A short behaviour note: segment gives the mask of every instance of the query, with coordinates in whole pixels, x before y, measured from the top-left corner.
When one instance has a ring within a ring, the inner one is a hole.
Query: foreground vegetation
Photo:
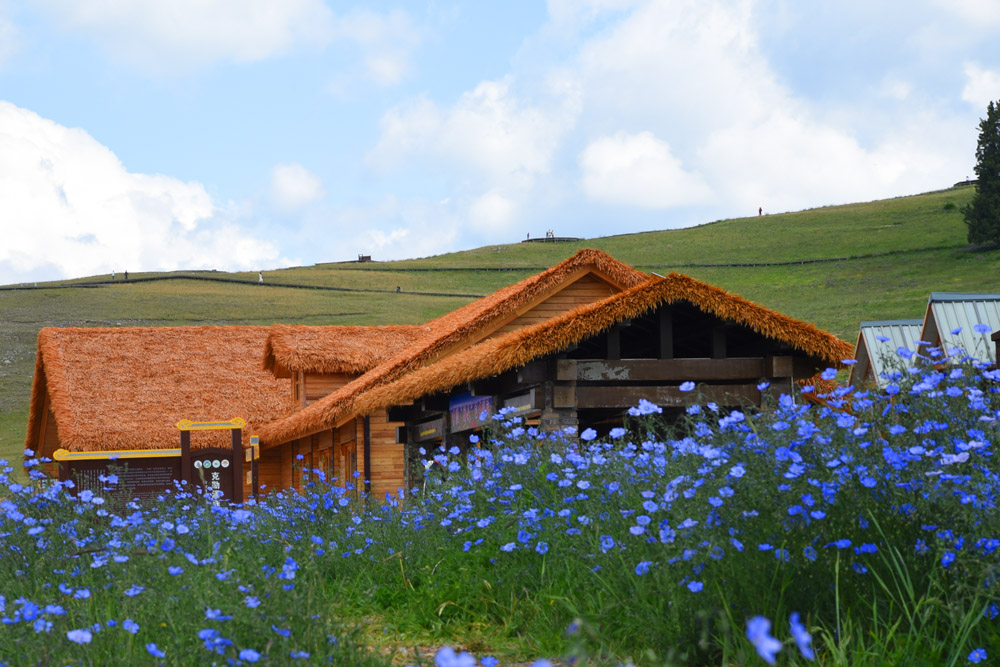
[[[546,436],[505,415],[495,416],[493,432],[451,449],[425,453],[426,480],[401,501],[365,502],[311,470],[306,494],[278,493],[242,507],[225,507],[183,490],[165,495],[151,507],[126,502],[109,477],[105,494],[73,493],[52,481],[5,482],[0,563],[0,656],[22,656],[21,664],[143,664],[333,662],[337,664],[428,663],[440,645],[439,664],[495,664],[543,656],[595,664],[760,664],[761,660],[803,665],[811,656],[827,665],[963,664],[1000,656],[1000,526],[997,454],[1000,374],[969,361],[910,374],[896,373],[884,394],[833,392],[821,407],[785,395],[761,414],[725,411],[693,401],[684,424],[666,425],[649,402],[633,408],[628,429]]]

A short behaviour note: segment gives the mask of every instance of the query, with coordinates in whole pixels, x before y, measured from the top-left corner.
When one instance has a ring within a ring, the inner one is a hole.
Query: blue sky
[[[545,2],[324,2],[320,0],[0,0],[0,284],[111,272],[200,268],[255,270],[351,259],[364,252],[378,259],[418,257],[545,234],[587,237],[687,226],[724,218],[904,195],[942,188],[973,174],[977,124],[989,100],[1000,99],[1000,3],[971,0],[901,0],[804,3],[798,0],[552,0]]]

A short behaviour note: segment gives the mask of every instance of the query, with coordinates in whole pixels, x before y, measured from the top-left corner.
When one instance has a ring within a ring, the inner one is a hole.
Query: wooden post
[[[231,429],[232,439],[232,455],[233,497],[232,501],[237,504],[243,503],[243,472],[242,429]]]
[[[711,357],[715,359],[720,359],[725,358],[727,353],[726,346],[726,332],[725,325],[720,323],[712,328],[712,344]]]
[[[619,360],[621,357],[620,332],[620,327],[616,324],[611,327],[607,333],[607,360]]]
[[[180,432],[181,456],[181,477],[183,483],[191,484],[191,467],[190,444],[190,431],[185,430]]]
[[[670,359],[674,358],[673,343],[672,310],[670,306],[662,306],[659,311],[660,359]]]
[[[369,496],[371,489],[371,439],[370,416],[366,415],[363,420],[363,443],[364,465],[364,484],[365,494]]]

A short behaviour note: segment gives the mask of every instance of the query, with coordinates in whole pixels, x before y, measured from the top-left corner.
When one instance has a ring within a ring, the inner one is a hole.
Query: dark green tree
[[[987,117],[980,122],[980,131],[976,153],[977,164],[974,169],[978,179],[976,192],[972,201],[963,210],[965,221],[968,227],[968,242],[973,243],[1000,243],[1000,102],[990,102],[987,107]]]

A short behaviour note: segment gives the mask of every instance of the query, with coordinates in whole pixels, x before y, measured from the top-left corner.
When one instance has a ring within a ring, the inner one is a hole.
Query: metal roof
[[[996,362],[994,346],[989,338],[993,332],[1000,330],[1000,294],[976,294],[933,292],[930,296],[921,335],[924,340],[943,347],[946,353],[953,348],[960,348],[969,355],[983,361]],[[974,331],[977,325],[985,325],[989,330],[982,333]]]
[[[900,346],[915,352],[918,346],[913,342],[920,338],[923,321],[919,319],[898,320],[862,321],[855,356],[857,364],[852,367],[850,385],[861,386],[867,381],[874,381],[880,386],[884,386],[887,382],[882,376],[884,371],[913,366],[913,359],[907,360],[900,357],[896,352]]]

